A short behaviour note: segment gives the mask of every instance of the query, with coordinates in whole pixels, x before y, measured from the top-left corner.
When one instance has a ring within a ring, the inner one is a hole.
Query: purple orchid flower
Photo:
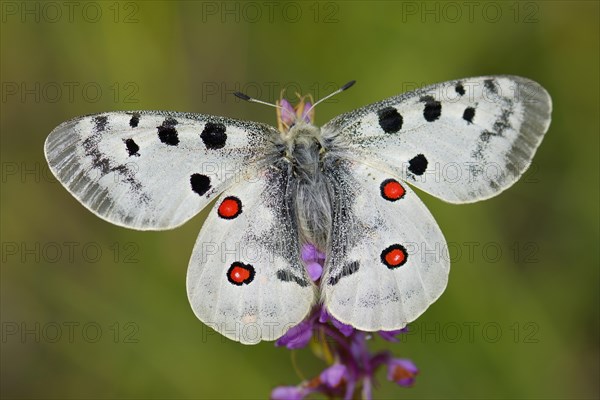
[[[319,376],[320,381],[329,388],[334,389],[340,386],[343,380],[343,379],[347,378],[348,370],[346,366],[342,364],[336,363],[324,370]]]
[[[323,307],[321,310],[319,317],[319,322],[324,323],[331,321],[332,325],[336,328],[346,337],[351,336],[355,329],[350,325],[345,324],[339,321],[329,314],[325,308]]]
[[[283,336],[276,341],[275,346],[284,346],[291,350],[295,349],[299,349],[305,347],[310,341],[313,335],[314,325],[315,320],[314,316],[313,316],[288,330]]]
[[[408,327],[406,327],[398,330],[388,331],[379,331],[378,333],[381,337],[387,341],[392,342],[399,342],[399,340],[397,337],[398,335],[409,332],[408,331]]]
[[[334,318],[324,306],[316,306],[308,318],[288,331],[285,335],[276,341],[276,346],[284,346],[291,350],[305,347],[312,341],[323,347],[319,355],[329,354],[329,365],[318,376],[302,382],[297,386],[281,386],[274,389],[271,394],[272,400],[300,400],[312,393],[321,393],[330,398],[341,398],[349,400],[359,397],[366,400],[371,400],[373,388],[376,383],[375,374],[383,366],[387,366],[387,379],[404,387],[412,386],[419,371],[413,362],[407,359],[395,358],[387,351],[371,353],[366,343],[374,337],[369,333],[360,331]],[[318,283],[322,273],[326,255],[310,243],[301,248],[301,257],[312,280]],[[390,342],[399,342],[398,335],[408,332],[407,328],[391,331],[379,331],[378,335],[383,339]]]
[[[313,244],[308,244],[302,247],[301,253],[301,257],[305,264],[309,277],[315,282],[319,280],[322,274],[323,270],[323,262],[325,258],[324,253],[320,252]]]
[[[309,392],[300,387],[292,386],[282,386],[274,389],[271,394],[271,400],[300,400],[304,399]]]
[[[419,371],[415,364],[411,360],[407,359],[402,359],[392,358],[387,362],[388,372],[387,376],[388,380],[392,381],[400,385],[405,387],[409,387],[414,384],[415,378]]]
[[[279,105],[280,105],[282,109],[281,114],[281,118],[282,122],[286,124],[288,126],[292,126],[295,121],[296,116],[294,108],[286,99],[281,99]]]
[[[312,106],[311,102],[306,102],[302,111],[301,119],[306,122],[309,123],[313,122],[312,121],[312,109],[311,111]]]

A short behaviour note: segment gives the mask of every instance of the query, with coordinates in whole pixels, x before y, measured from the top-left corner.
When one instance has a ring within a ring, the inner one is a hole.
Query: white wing
[[[324,138],[348,150],[347,156],[363,161],[401,177],[422,190],[449,202],[460,203],[477,201],[496,195],[516,182],[527,168],[549,125],[552,105],[550,96],[539,84],[524,78],[513,76],[488,76],[440,83],[382,101],[342,115],[327,123],[322,129]]]
[[[199,319],[228,338],[247,344],[253,344],[263,340],[274,340],[282,336],[288,329],[302,321],[308,314],[315,299],[315,286],[307,275],[300,259],[297,227],[293,207],[293,193],[290,187],[290,176],[287,168],[279,169],[275,166],[271,166],[256,177],[248,177],[245,182],[235,185],[220,197],[207,219],[197,240],[188,269],[187,282],[188,298],[195,313]]]
[[[209,203],[218,194],[238,179],[240,171],[252,165],[264,152],[272,135],[278,135],[276,130],[266,125],[204,115],[155,111],[137,111],[133,112],[114,112],[77,118],[60,125],[50,133],[45,144],[45,154],[50,168],[59,181],[86,207],[102,218],[117,225],[144,230],[173,228],[187,221]]]
[[[400,329],[423,313],[442,293],[446,287],[450,264],[445,239],[437,224],[425,206],[409,187],[389,174],[358,163],[345,162],[338,164],[338,168],[326,172],[334,189],[332,234],[322,283],[325,306],[335,318],[358,329],[368,331]]]

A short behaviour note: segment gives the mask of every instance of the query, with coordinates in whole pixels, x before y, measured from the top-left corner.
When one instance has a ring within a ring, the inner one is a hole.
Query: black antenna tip
[[[233,94],[237,97],[241,99],[246,101],[250,101],[251,99],[251,97],[241,92],[234,92]]]
[[[344,85],[340,88],[340,91],[344,91],[348,89],[356,83],[356,80],[352,80]]]

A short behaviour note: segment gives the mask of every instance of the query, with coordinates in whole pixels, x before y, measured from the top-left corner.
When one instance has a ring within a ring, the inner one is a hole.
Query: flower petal
[[[406,327],[398,330],[386,331],[380,331],[378,332],[379,334],[384,340],[392,342],[399,342],[399,340],[396,336],[402,333],[404,333],[408,332],[408,327]]]
[[[309,276],[311,280],[315,281],[319,280],[321,276],[323,271],[323,267],[319,263],[315,262],[309,262],[306,266],[307,271]]]
[[[303,120],[308,123],[311,123],[313,119],[313,111],[315,110],[311,110],[312,106],[311,102],[306,102],[302,111],[302,115],[301,116],[302,120]]]
[[[351,336],[354,331],[354,328],[350,325],[345,324],[339,321],[332,316],[331,317],[331,321],[334,326],[345,336],[347,337]]]
[[[343,378],[347,376],[347,367],[342,364],[333,364],[333,365],[324,370],[320,375],[321,382],[330,388],[335,388],[339,386]]]
[[[325,307],[323,306],[320,310],[319,319],[317,320],[321,323],[325,323],[329,320],[330,316]]]
[[[292,106],[286,99],[281,99],[280,102],[280,106],[282,107],[281,114],[281,119],[286,125],[291,126],[294,122],[296,117],[295,116],[294,108]]]
[[[319,260],[322,264],[326,258],[326,254],[317,250],[317,260]]]
[[[350,325],[345,324],[341,322],[336,319],[330,314],[328,312],[325,307],[322,307],[320,312],[319,319],[319,323],[325,323],[330,320],[334,327],[338,329],[345,337],[349,337],[354,332],[354,328]]]
[[[313,318],[303,321],[302,322],[288,330],[285,334],[276,341],[275,346],[284,346],[290,349],[297,349],[305,347],[308,344],[312,337],[313,331]]]
[[[271,393],[271,400],[302,400],[309,393],[302,388],[294,386],[281,386],[275,388]]]
[[[419,371],[415,364],[411,360],[407,359],[403,359],[391,358],[388,363],[388,370],[387,379],[396,383],[402,386],[411,386],[414,384],[415,378]]]
[[[309,243],[308,243],[304,245],[303,246],[301,250],[301,257],[303,261],[316,261],[317,259],[318,251],[315,246]]]

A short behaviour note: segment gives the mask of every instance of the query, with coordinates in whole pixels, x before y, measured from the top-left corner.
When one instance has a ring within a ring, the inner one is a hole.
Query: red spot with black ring
[[[408,256],[406,249],[401,244],[395,244],[382,251],[381,256],[381,262],[385,265],[390,269],[394,269],[403,265],[407,262]]]
[[[394,179],[388,179],[383,181],[380,187],[381,192],[381,196],[385,199],[389,201],[396,201],[404,197],[406,193],[406,191],[402,185],[398,181]]]
[[[240,262],[233,262],[227,272],[227,278],[229,282],[235,285],[240,286],[244,284],[248,284],[253,281],[255,274],[255,270],[253,266],[249,264],[244,264]]]
[[[242,211],[242,204],[241,200],[236,197],[232,196],[228,196],[222,201],[218,208],[218,213],[219,217],[226,219],[233,219],[240,215]]]

